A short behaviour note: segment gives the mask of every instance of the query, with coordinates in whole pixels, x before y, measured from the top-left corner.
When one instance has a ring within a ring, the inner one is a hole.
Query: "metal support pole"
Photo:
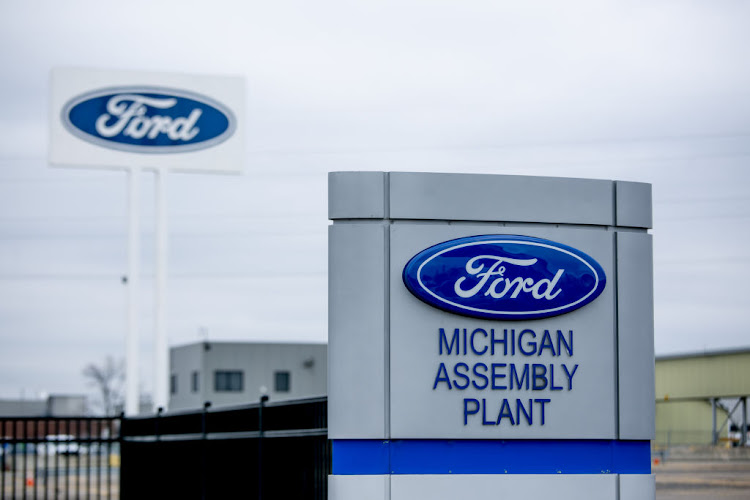
[[[712,411],[712,423],[711,440],[711,444],[715,446],[718,442],[717,429],[716,431],[717,423],[717,403],[716,398],[710,398],[710,400]]]
[[[155,269],[156,273],[155,294],[155,333],[154,356],[154,403],[156,407],[166,408],[168,404],[168,387],[169,383],[168,348],[166,329],[166,307],[165,303],[167,272],[167,225],[166,202],[166,177],[167,173],[165,169],[157,169],[155,173],[156,219],[156,262]]]
[[[129,170],[129,190],[128,195],[129,205],[128,228],[128,252],[127,299],[128,308],[126,342],[126,381],[125,414],[129,416],[137,415],[139,406],[139,364],[138,360],[139,346],[139,284],[140,248],[140,169],[132,166]]]
[[[746,446],[748,442],[747,440],[748,428],[748,419],[747,400],[747,396],[742,397],[742,436],[740,442],[742,446]]]

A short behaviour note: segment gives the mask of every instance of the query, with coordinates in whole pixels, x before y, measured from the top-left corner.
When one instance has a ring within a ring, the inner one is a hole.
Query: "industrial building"
[[[327,395],[327,344],[220,342],[198,342],[172,348],[170,352],[170,389],[169,410],[197,409],[209,400],[214,407],[257,402],[263,387],[272,401]],[[738,446],[747,443],[747,432],[741,431],[748,426],[747,398],[750,394],[750,348],[661,356],[656,356],[656,446],[702,445],[719,444]]]
[[[738,349],[656,357],[656,446],[724,444],[738,446],[747,445],[748,412],[747,399],[750,394],[750,348]]]
[[[40,398],[28,399],[24,398],[18,399],[0,399],[0,416],[7,417],[62,417],[81,416],[87,414],[87,401],[85,395],[69,395],[55,394]]]
[[[259,343],[237,342],[210,342],[206,341],[170,348],[170,383],[169,410],[196,409],[208,401],[214,406],[238,405],[257,402],[263,392],[269,396],[270,401],[276,401],[327,395],[327,345],[319,343]]]

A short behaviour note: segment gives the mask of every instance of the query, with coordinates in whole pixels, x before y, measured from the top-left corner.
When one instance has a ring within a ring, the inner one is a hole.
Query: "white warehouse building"
[[[271,402],[283,400],[327,395],[327,344],[220,342],[210,342],[206,341],[170,348],[170,388],[169,411],[201,408],[206,401],[211,402],[212,407],[256,403],[264,390]]]

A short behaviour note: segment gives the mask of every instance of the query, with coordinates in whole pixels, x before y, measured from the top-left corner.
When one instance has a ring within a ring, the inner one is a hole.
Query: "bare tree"
[[[121,407],[123,401],[124,367],[124,361],[121,359],[117,360],[108,355],[102,364],[91,363],[86,366],[83,371],[83,375],[87,380],[89,385],[97,389],[99,393],[100,400],[98,402],[106,416],[114,415],[118,408]]]

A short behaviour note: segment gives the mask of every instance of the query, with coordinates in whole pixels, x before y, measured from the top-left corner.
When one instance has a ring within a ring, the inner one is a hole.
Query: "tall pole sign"
[[[643,183],[579,179],[483,175],[365,172],[336,172],[329,175],[329,353],[329,435],[333,444],[333,474],[329,480],[331,500],[371,498],[401,500],[413,498],[490,500],[495,498],[629,500],[655,498],[654,480],[650,470],[650,441],[654,435],[654,373],[651,222],[651,186]]]
[[[138,412],[139,397],[138,354],[139,320],[139,300],[140,204],[139,191],[141,171],[154,170],[156,177],[156,276],[154,378],[154,404],[165,408],[168,401],[168,351],[166,333],[167,220],[166,213],[167,171],[237,174],[242,172],[243,145],[244,83],[242,78],[66,68],[52,71],[52,109],[49,160],[52,165],[126,170],[129,174],[128,321],[126,344],[126,413],[132,415]]]

